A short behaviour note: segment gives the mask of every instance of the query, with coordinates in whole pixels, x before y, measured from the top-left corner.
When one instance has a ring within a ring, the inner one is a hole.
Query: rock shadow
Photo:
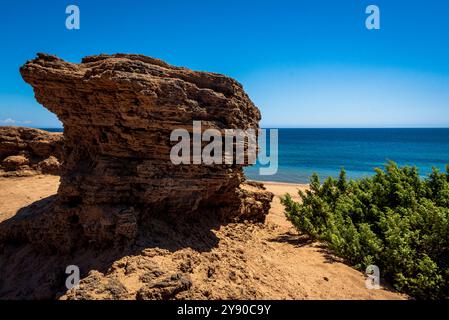
[[[145,250],[151,248],[172,253],[187,248],[200,252],[208,252],[218,246],[219,239],[213,231],[226,224],[220,218],[214,215],[198,217],[183,218],[175,221],[167,221],[161,218],[150,219],[142,226],[135,241],[101,249],[85,246],[66,254],[44,250],[36,246],[22,234],[22,228],[32,221],[38,222],[46,209],[51,208],[52,203],[58,199],[55,195],[38,201],[19,210],[16,215],[9,219],[0,223],[0,299],[55,299],[61,296],[66,292],[65,283],[67,277],[66,270],[67,266],[72,265],[78,266],[81,272],[81,279],[93,270],[104,273],[108,271],[114,262],[128,256],[142,255]],[[53,241],[51,235],[47,241]],[[49,233],[53,230],[45,230]]]

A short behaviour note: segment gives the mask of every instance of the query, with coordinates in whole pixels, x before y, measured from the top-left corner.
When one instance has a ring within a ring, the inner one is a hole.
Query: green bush
[[[419,299],[449,299],[449,166],[446,167],[446,173],[441,173],[436,169],[425,179],[421,179],[415,167],[398,167],[395,163],[391,162],[386,165],[385,170],[377,169],[374,176],[357,180],[348,180],[343,169],[338,179],[328,178],[321,184],[316,173],[311,177],[310,189],[304,192],[299,191],[302,202],[295,202],[288,193],[282,200],[287,218],[298,230],[326,243],[329,248],[358,269],[363,270],[370,264],[377,265],[380,269],[382,278],[388,281],[398,290]]]

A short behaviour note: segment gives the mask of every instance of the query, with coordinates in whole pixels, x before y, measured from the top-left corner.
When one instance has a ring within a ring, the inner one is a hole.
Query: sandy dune
[[[269,215],[265,224],[229,224],[211,229],[214,240],[211,245],[210,234],[204,241],[209,243],[207,248],[196,249],[188,242],[200,238],[189,235],[182,239],[183,245],[150,246],[143,244],[131,253],[124,252],[112,259],[108,252],[104,252],[95,257],[99,261],[108,261],[101,269],[94,264],[85,264],[81,289],[77,292],[72,291],[53,293],[53,298],[70,299],[112,299],[135,299],[143,285],[150,266],[157,264],[159,269],[175,273],[181,271],[189,276],[192,284],[190,290],[179,293],[175,298],[188,299],[405,299],[403,295],[385,289],[379,290],[369,290],[365,288],[364,275],[343,263],[324,249],[320,243],[313,243],[305,235],[299,235],[289,222],[285,219],[279,197],[287,192],[295,196],[297,188],[306,189],[305,185],[265,183],[266,188],[276,195]],[[10,218],[19,209],[38,200],[56,193],[59,180],[56,176],[34,176],[36,177],[0,179],[0,221]],[[27,277],[26,270],[15,270],[0,262],[0,266],[6,274],[14,275],[10,287],[0,288],[0,297],[13,298],[22,297],[24,290],[16,290],[13,284],[33,286],[40,283],[31,284],[26,281],[39,281],[37,277]],[[57,257],[40,258],[40,263],[54,267]],[[20,248],[24,255],[30,255],[30,248]],[[99,291],[99,283],[107,283],[108,288]],[[76,257],[79,261],[93,258],[86,255]],[[48,297],[34,293],[30,297]],[[115,289],[111,290],[111,282]]]

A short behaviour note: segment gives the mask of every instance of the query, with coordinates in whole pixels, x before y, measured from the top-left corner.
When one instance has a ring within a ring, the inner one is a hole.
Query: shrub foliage
[[[391,162],[386,165],[385,170],[377,169],[374,176],[357,180],[348,180],[343,169],[338,179],[329,177],[321,184],[316,173],[311,177],[310,189],[305,192],[299,191],[302,202],[295,202],[288,193],[282,200],[287,218],[298,230],[326,243],[331,250],[362,271],[369,265],[374,264],[380,268],[382,279],[388,281],[398,290],[420,299],[449,299],[449,166],[446,167],[446,173],[439,172],[436,168],[426,179],[421,179],[415,167],[398,167],[395,163]]]

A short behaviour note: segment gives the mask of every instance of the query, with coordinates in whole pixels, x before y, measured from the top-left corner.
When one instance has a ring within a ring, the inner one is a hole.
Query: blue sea
[[[337,177],[341,168],[345,168],[350,178],[358,178],[373,175],[375,167],[382,167],[390,160],[394,161],[401,165],[412,165],[418,167],[420,174],[424,176],[430,173],[433,166],[445,171],[445,165],[449,163],[449,128],[440,129],[279,129],[278,152],[278,172],[271,176],[259,176],[259,164],[245,169],[247,177],[254,180],[300,183],[308,183],[311,174],[315,172],[323,179],[329,176]],[[62,131],[62,129],[45,128],[49,131]]]
[[[50,132],[63,132],[63,128],[37,128],[43,130]]]
[[[394,161],[400,165],[412,165],[418,167],[420,174],[424,176],[430,173],[433,166],[445,171],[445,165],[449,163],[449,128],[442,129],[279,129],[278,152],[279,167],[277,174],[270,176],[259,176],[258,164],[245,170],[247,178],[255,180],[303,183],[308,183],[310,175],[315,172],[323,179],[329,176],[337,177],[341,168],[345,168],[349,178],[358,178],[373,175],[375,167],[382,167],[390,160]]]

